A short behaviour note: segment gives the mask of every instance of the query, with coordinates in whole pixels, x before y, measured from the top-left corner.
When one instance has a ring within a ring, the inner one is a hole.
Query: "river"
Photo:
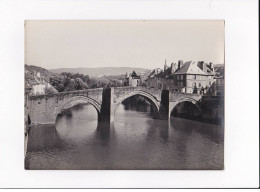
[[[111,170],[116,169],[223,169],[224,165],[224,130],[222,126],[173,117],[171,117],[169,121],[153,119],[148,105],[142,105],[132,106],[131,104],[125,105],[121,104],[116,111],[114,124],[110,126],[97,124],[97,113],[95,109],[92,105],[81,105],[73,107],[65,114],[58,117],[55,126],[35,126],[30,128],[27,151],[25,159],[25,168],[38,170],[44,169],[48,170],[79,169],[107,169]]]

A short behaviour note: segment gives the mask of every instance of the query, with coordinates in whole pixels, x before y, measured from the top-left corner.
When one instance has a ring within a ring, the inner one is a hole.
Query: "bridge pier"
[[[169,101],[169,90],[162,90],[161,96],[161,100],[159,110],[159,119],[164,120],[168,120],[170,116],[169,107],[170,102]]]
[[[116,107],[120,103],[125,99],[130,97],[134,95],[141,95],[145,97],[152,102],[152,111],[155,113],[153,118],[165,120],[169,119],[171,111],[174,107],[176,105],[181,102],[187,101],[191,102],[195,104],[202,97],[201,95],[176,92],[172,90],[165,90],[142,87],[117,87],[115,88],[109,88],[105,89],[101,88],[67,92],[46,95],[30,96],[28,103],[28,114],[30,115],[31,123],[34,124],[55,124],[56,117],[62,110],[67,109],[74,106],[78,104],[90,103],[94,106],[98,113],[98,123],[108,123],[110,124],[114,122],[114,115]]]
[[[114,88],[108,88],[103,90],[102,96],[103,100],[102,98],[101,110],[98,116],[98,122],[101,123],[113,123],[114,121],[114,107],[113,102]]]

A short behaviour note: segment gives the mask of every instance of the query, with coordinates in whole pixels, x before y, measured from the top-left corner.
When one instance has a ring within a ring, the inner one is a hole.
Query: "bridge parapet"
[[[133,87],[127,86],[129,87],[115,87],[114,90],[114,102],[116,103],[118,99],[124,96],[137,93],[141,93],[143,92],[148,94],[152,96],[159,102],[161,99],[161,94],[162,90],[160,89],[151,88],[143,87]]]
[[[100,89],[92,89],[73,91],[67,92],[63,92],[52,94],[32,96],[29,97],[28,107],[28,111],[33,124],[54,124],[56,119],[57,114],[61,112],[63,110],[74,106],[75,105],[85,103],[89,103],[93,105],[97,110],[99,112],[101,107],[102,99],[103,88],[98,88]]]
[[[89,103],[93,105],[96,109],[98,113],[99,118],[99,122],[113,122],[114,118],[114,114],[116,109],[123,100],[130,97],[135,95],[139,95],[143,96],[149,100],[152,105],[151,105],[156,112],[155,116],[164,119],[168,118],[172,109],[180,102],[188,101],[196,104],[201,99],[202,95],[178,92],[171,90],[166,90],[144,87],[111,87],[113,88],[105,89],[101,88],[93,89],[81,90],[44,95],[32,96],[29,97],[28,107],[28,111],[31,120],[33,124],[55,124],[56,116],[61,112],[78,104],[82,104]]]
[[[81,90],[65,92],[61,92],[53,94],[39,95],[29,96],[29,100],[35,101],[35,100],[39,101],[45,99],[43,100],[47,100],[50,98],[54,98],[58,101],[63,101],[63,100],[77,96],[82,96],[89,97],[93,99],[99,103],[102,103],[102,98],[103,88],[98,88],[94,89],[91,89]]]
[[[169,90],[169,99],[170,101],[174,101],[186,98],[188,98],[198,101],[202,98],[202,95],[190,93],[185,93],[172,90]]]

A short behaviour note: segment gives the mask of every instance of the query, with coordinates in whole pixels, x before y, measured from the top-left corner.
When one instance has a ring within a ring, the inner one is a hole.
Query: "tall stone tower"
[[[168,67],[167,68],[166,60],[165,58],[164,70],[165,71],[166,71]]]

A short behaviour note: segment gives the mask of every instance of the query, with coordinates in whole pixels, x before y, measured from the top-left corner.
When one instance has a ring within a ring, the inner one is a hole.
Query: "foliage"
[[[56,89],[55,91],[52,87],[45,87],[44,92],[45,90],[45,94],[52,94],[56,93]]]
[[[62,92],[78,90],[82,90],[90,88],[97,88],[114,87],[118,87],[123,86],[123,81],[121,80],[116,79],[98,78],[90,78],[88,77],[90,76],[77,73],[76,74],[64,72],[59,75],[54,76],[50,78],[50,82],[53,87],[59,91],[57,92]]]

